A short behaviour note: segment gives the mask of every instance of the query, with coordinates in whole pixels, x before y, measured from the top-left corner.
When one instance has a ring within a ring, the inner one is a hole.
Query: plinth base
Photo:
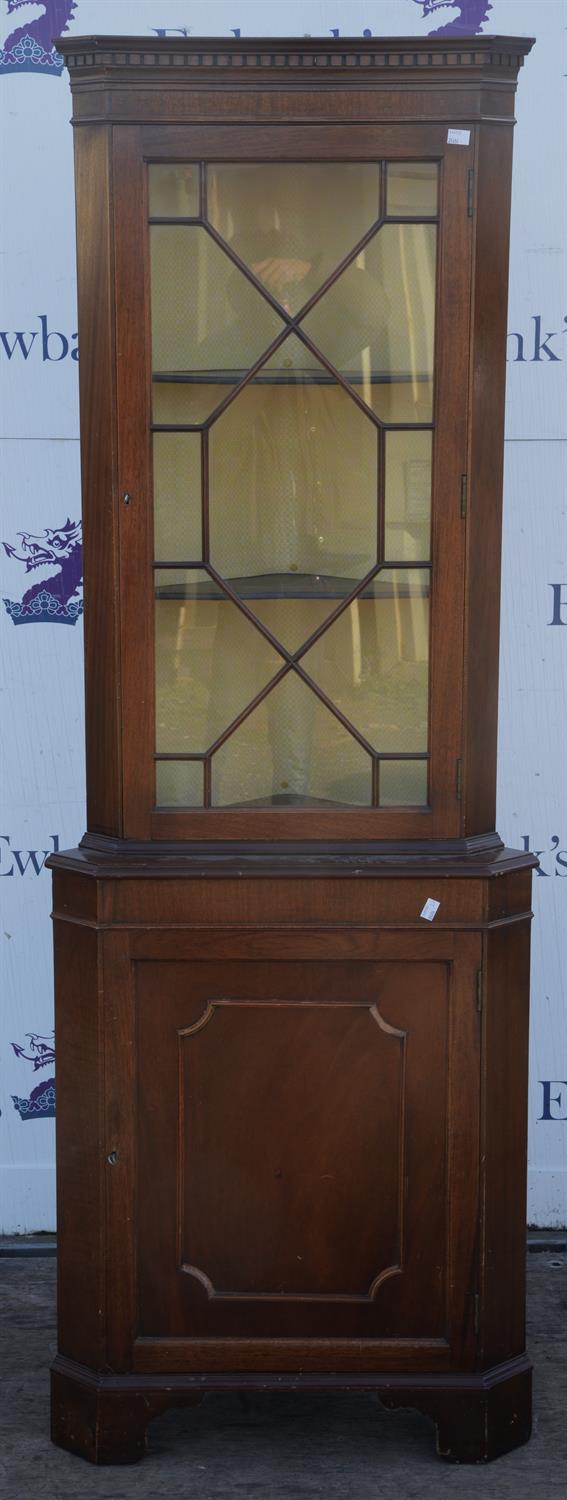
[[[59,1446],[95,1464],[133,1464],[145,1455],[148,1423],[169,1407],[197,1405],[208,1392],[336,1391],[340,1390],[374,1392],[386,1408],[414,1407],[434,1420],[438,1455],[457,1463],[485,1463],[526,1443],[531,1433],[531,1363],[523,1356],[486,1371],[467,1374],[416,1376],[378,1372],[357,1375],[269,1373],[243,1372],[227,1374],[183,1375],[98,1375],[60,1356],[52,1366],[52,1439]]]

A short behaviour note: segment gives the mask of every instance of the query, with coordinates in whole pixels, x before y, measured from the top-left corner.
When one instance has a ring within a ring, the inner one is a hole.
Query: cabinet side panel
[[[525,1341],[525,1264],[528,1044],[530,932],[529,920],[493,931],[487,937],[484,1010],[482,1155],[485,1163],[482,1199],[481,1366],[488,1367],[522,1353]]]
[[[120,836],[122,828],[119,632],[118,627],[118,560],[116,530],[116,424],[113,268],[111,202],[110,129],[103,126],[86,126],[75,131],[75,167],[77,234],[78,311],[80,366],[81,457],[84,540],[87,802],[89,830]]]
[[[56,921],[54,926],[55,946],[56,1053],[57,1061],[57,1192],[59,1353],[99,1369],[104,1362],[104,1312],[102,1262],[104,1216],[103,1179],[103,1144],[101,1126],[102,1061],[97,934],[88,928]]]
[[[464,691],[464,834],[492,830],[495,823],[501,532],[510,202],[512,154],[512,128],[479,126],[472,332],[470,459],[466,583]]]

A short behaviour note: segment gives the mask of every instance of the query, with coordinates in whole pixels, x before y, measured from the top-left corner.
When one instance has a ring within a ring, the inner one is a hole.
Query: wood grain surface
[[[524,1350],[525,1115],[530,855],[504,850],[494,831],[503,364],[511,121],[516,75],[530,42],[477,37],[448,52],[444,42],[345,42],[279,41],[168,42],[72,37],[64,41],[75,98],[86,574],[89,828],[82,850],[54,856],[58,1067],[59,1351],[53,1366],[53,1441],[95,1463],[129,1463],[143,1456],[147,1423],[169,1405],[196,1403],[205,1391],[276,1389],[375,1391],[390,1406],[414,1404],[435,1420],[439,1453],[454,1461],[484,1462],[527,1441],[531,1418],[531,1366]],[[146,192],[147,164],[153,160],[223,160],[437,160],[441,180],[435,367],[429,797],[428,808],[155,809],[150,332]],[[466,121],[471,140],[457,149],[447,141],[447,123]],[[428,897],[440,903],[433,923],[421,916]]]

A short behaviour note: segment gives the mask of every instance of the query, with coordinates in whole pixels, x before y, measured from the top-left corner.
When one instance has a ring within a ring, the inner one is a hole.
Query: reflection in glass
[[[212,805],[251,804],[267,806],[315,806],[321,803],[342,803],[369,806],[371,802],[371,759],[366,753],[292,670],[275,688],[214,755],[212,762]]]
[[[334,378],[321,363],[304,342],[294,334],[290,334],[263,365],[254,378],[254,383],[284,384],[290,381],[301,383],[319,382],[334,383]]]
[[[149,214],[153,217],[197,217],[199,213],[199,165],[194,163],[168,163],[149,166]]]
[[[437,215],[438,187],[438,166],[435,162],[388,163],[387,170],[387,214],[392,217],[410,217],[433,216]]]
[[[301,327],[383,421],[432,421],[432,381],[434,346],[436,226],[426,224],[384,225],[364,249],[302,321]]]
[[[317,684],[375,749],[390,752],[414,752],[427,750],[428,708],[429,599],[429,573],[424,570],[383,570],[337,619],[302,658],[302,665]]]
[[[154,543],[156,559],[165,561],[182,560],[198,560],[201,556],[201,439],[199,434],[185,433],[155,433],[153,437],[154,519]]]
[[[198,426],[206,422],[211,413],[224,399],[235,383],[235,379],[223,377],[221,372],[213,379],[184,382],[154,381],[152,388],[152,410],[153,422],[158,425],[181,425]]]
[[[155,639],[156,705],[156,751],[198,753],[206,750],[283,665],[282,660],[261,634],[203,570],[156,570]]]
[[[194,807],[204,806],[204,780],[203,763],[198,761],[156,761],[156,802],[157,806]]]
[[[408,561],[427,560],[430,554],[432,433],[425,431],[392,431],[385,434],[385,555],[387,559]]]
[[[380,806],[427,806],[427,799],[428,762],[424,761],[393,761],[380,762]]]
[[[289,314],[295,315],[379,217],[379,168],[375,163],[349,164],[271,164],[263,165],[218,165],[208,169],[208,216],[213,226]]]
[[[294,582],[298,588],[295,594],[287,587],[285,595],[278,595],[276,589],[285,588],[288,580],[279,576],[265,579],[265,597],[259,597],[260,592],[257,579],[251,581],[239,579],[231,579],[231,586],[240,596],[245,598],[255,617],[259,619],[285,649],[293,653],[312,635],[334,610],[340,597],[339,588],[342,584],[343,593],[350,592],[355,585],[353,580],[337,580],[333,591],[329,580],[306,578],[296,575]],[[323,597],[311,597],[308,590],[315,596],[318,587]]]
[[[154,371],[182,371],[192,375],[250,367],[284,327],[278,315],[204,229],[196,226],[155,225],[150,227],[151,247],[151,289],[153,364]],[[216,386],[211,386],[210,410],[217,405]]]
[[[252,593],[261,600],[275,595],[278,605],[278,630],[284,631],[283,644],[291,648],[301,645],[310,615],[300,601],[330,599],[326,614],[375,565],[377,554],[377,432],[349,396],[292,335],[211,427],[209,445],[209,476],[211,560],[218,571],[232,580],[242,580],[253,609]],[[287,595],[298,602],[294,610],[279,607]]]

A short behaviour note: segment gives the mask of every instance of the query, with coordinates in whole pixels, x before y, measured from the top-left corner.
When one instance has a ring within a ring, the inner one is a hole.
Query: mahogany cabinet
[[[491,1459],[529,1437],[531,1368],[524,1349],[525,1160],[531,855],[505,849],[494,825],[505,332],[513,111],[517,72],[532,43],[509,38],[352,41],[71,38],[58,42],[71,72],[75,124],[85,596],[88,830],[79,849],[53,856],[58,1094],[59,1347],[53,1368],[53,1440],[98,1464],[142,1457],[149,1420],[170,1404],[194,1404],[212,1390],[353,1388],[375,1391],[386,1405],[415,1405],[435,1419],[439,1453],[461,1462]]]

